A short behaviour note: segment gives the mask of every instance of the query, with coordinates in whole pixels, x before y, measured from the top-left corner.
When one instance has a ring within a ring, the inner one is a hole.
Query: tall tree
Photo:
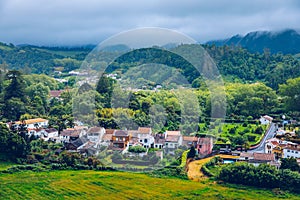
[[[286,84],[283,84],[279,86],[279,90],[280,94],[286,97],[286,104],[285,102],[286,108],[287,110],[300,111],[300,77],[293,79],[288,79],[286,82]]]
[[[8,100],[12,98],[18,98],[23,102],[25,103],[26,102],[25,93],[25,87],[21,72],[20,72],[16,70],[11,70],[13,71],[9,71],[6,75],[6,79],[10,81],[9,85],[5,88],[4,95],[4,101]]]

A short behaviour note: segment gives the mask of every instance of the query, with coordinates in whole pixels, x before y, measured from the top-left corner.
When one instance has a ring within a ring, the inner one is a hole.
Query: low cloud
[[[113,0],[107,1],[87,0],[83,1],[79,0],[68,1],[50,0],[2,0],[0,3],[0,41],[7,42],[11,42],[16,44],[27,43],[41,45],[66,45],[95,44],[114,34],[130,29],[141,27],[160,27],[173,29],[184,33],[201,42],[213,39],[225,38],[238,33],[244,34],[250,31],[259,30],[278,30],[286,28],[290,28],[299,29],[300,13],[300,5],[299,1],[285,0],[287,1],[275,0],[271,2],[266,0],[256,0],[246,1],[234,0],[226,1],[218,0],[204,1],[194,0],[183,2],[184,1],[169,0],[161,1],[157,0],[151,1],[141,1],[135,0],[131,1]]]

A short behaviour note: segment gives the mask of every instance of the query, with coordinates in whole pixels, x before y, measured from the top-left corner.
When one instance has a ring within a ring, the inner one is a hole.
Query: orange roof
[[[180,131],[166,131],[166,134],[172,136],[170,135],[177,136],[181,135]]]
[[[276,141],[271,141],[272,144],[276,146],[277,145],[278,145],[280,144]]]
[[[50,96],[53,97],[59,97],[60,96],[63,91],[64,93],[64,90],[51,90],[50,92]]]
[[[112,133],[116,130],[114,129],[105,129],[106,134],[114,134]]]
[[[49,120],[47,120],[42,118],[34,118],[36,119],[32,119],[24,120],[25,124],[33,124],[41,122],[45,122]],[[17,121],[16,124],[20,124],[24,122],[22,121]]]
[[[147,134],[151,133],[151,128],[149,127],[139,127],[138,130],[139,133]]]
[[[193,142],[199,140],[194,136],[183,136],[183,140],[186,141],[188,141]]]
[[[104,134],[102,138],[103,141],[112,140],[112,134]]]

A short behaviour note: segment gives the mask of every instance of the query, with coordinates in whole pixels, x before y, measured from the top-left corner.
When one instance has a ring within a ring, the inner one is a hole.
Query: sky
[[[62,45],[74,45],[97,44],[111,36],[127,30],[145,27],[158,27],[171,29],[185,34],[202,43],[210,40],[227,38],[237,34],[245,34],[252,31],[265,30],[276,31],[289,28],[300,30],[300,1],[294,0],[221,0],[151,0],[147,1],[135,0],[17,0],[0,0],[0,41],[5,43],[22,44],[45,45],[55,46]]]

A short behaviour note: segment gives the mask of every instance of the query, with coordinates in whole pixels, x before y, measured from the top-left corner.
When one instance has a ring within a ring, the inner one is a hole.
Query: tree
[[[111,107],[111,99],[113,90],[114,80],[108,77],[104,76],[102,76],[98,82],[96,87],[96,91],[104,98],[101,98],[101,102],[103,105],[103,106],[107,108]]]
[[[26,102],[25,93],[25,88],[24,81],[20,72],[16,70],[11,70],[13,71],[9,71],[6,75],[6,79],[10,81],[9,85],[5,88],[4,99],[4,101],[6,101],[12,98],[19,98],[22,102]]]
[[[19,133],[15,133],[11,131],[7,128],[6,124],[0,123],[0,152],[7,156],[9,158],[16,158],[25,157],[28,152],[30,148],[28,147],[30,147],[22,137],[17,134]]]
[[[298,164],[296,159],[294,158],[285,158],[281,159],[281,164],[280,169],[289,169],[293,171],[299,171],[300,173],[300,166]]]
[[[194,158],[196,154],[196,151],[194,146],[192,146],[189,151],[187,155],[187,158]]]
[[[285,106],[286,110],[290,111],[300,111],[300,77],[293,79],[288,79],[286,82],[286,84],[279,85],[279,91],[281,95],[285,96],[286,100]]]

